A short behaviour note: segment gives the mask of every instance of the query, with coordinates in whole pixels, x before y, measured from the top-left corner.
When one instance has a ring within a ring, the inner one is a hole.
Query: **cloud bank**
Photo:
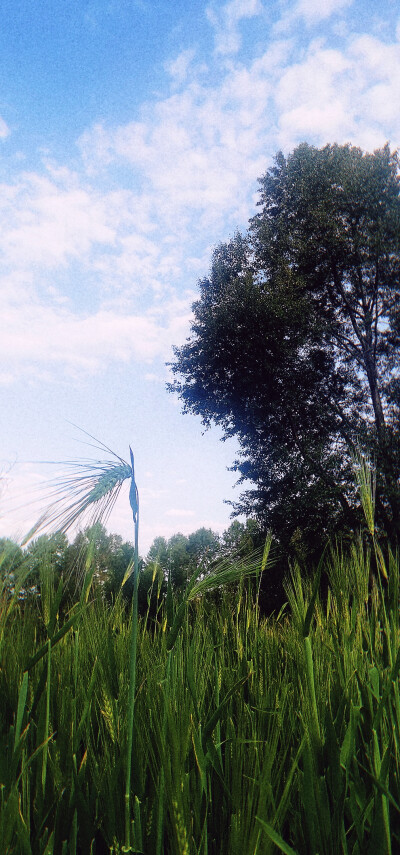
[[[0,197],[1,232],[0,285],[3,298],[0,341],[2,367],[0,379],[5,385],[38,369],[49,382],[63,371],[66,378],[94,374],[113,362],[147,364],[168,358],[170,344],[182,341],[189,328],[190,306],[197,278],[206,272],[212,246],[245,225],[254,210],[258,177],[265,171],[277,149],[289,150],[304,139],[319,146],[329,142],[353,142],[370,151],[390,140],[394,148],[400,140],[400,25],[390,37],[362,29],[362,22],[349,14],[356,5],[344,0],[300,0],[290,4],[249,50],[243,50],[243,26],[257,22],[266,27],[268,7],[259,0],[232,0],[224,5],[212,4],[205,10],[214,35],[211,49],[200,61],[198,46],[186,47],[166,65],[169,90],[145,104],[126,124],[98,121],[83,130],[69,163],[42,161],[34,171],[15,171],[12,180],[2,183]],[[5,122],[0,119],[0,137],[10,145],[13,139]],[[324,31],[317,30],[324,19]]]

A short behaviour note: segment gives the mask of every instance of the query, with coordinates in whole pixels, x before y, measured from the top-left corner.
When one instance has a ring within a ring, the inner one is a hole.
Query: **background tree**
[[[369,155],[354,147],[333,145],[318,150],[303,143],[287,159],[281,153],[261,181],[259,212],[252,220],[246,237],[238,236],[214,250],[210,275],[200,282],[200,299],[195,303],[191,336],[183,346],[175,349],[174,382],[168,387],[182,398],[184,412],[199,414],[205,425],[215,422],[223,428],[225,437],[237,436],[242,453],[234,465],[242,481],[249,480],[254,486],[243,493],[234,511],[257,517],[263,526],[272,528],[287,549],[291,544],[300,555],[317,548],[328,534],[360,524],[352,471],[352,456],[360,449],[374,458],[377,468],[376,517],[392,538],[398,537],[400,516],[399,373],[400,320],[399,291],[400,249],[400,213],[398,159],[387,146]]]
[[[89,548],[92,552],[91,560],[95,563],[94,582],[102,588],[118,588],[122,581],[128,566],[133,556],[133,544],[129,542],[124,542],[121,536],[116,534],[108,534],[103,524],[98,522],[94,525],[88,527],[77,534],[70,549],[70,561],[74,562],[78,568],[86,559]]]
[[[23,551],[16,542],[9,538],[0,538],[0,587],[10,590],[13,588],[16,576],[23,562],[24,556]]]
[[[210,529],[201,527],[188,536],[187,550],[190,560],[192,566],[197,566],[202,564],[205,569],[212,563],[220,552],[220,540],[217,534]]]
[[[202,564],[205,570],[220,553],[220,542],[217,534],[203,527],[186,536],[181,533],[173,534],[168,541],[162,537],[157,537],[153,542],[149,550],[146,560],[145,565],[156,566],[160,568],[166,580],[170,574],[172,584],[175,589],[184,588],[195,568]]]
[[[67,536],[62,532],[41,535],[30,543],[24,552],[19,550],[25,567],[30,570],[29,577],[29,586],[34,595],[40,590],[49,573],[55,580],[56,585],[62,576],[64,584],[64,592],[62,600],[62,607],[69,607],[79,596],[85,573],[85,565],[90,553],[90,561],[95,563],[94,576],[94,583],[106,597],[112,598],[119,592],[128,567],[133,558],[133,545],[129,542],[124,542],[120,535],[108,534],[104,526],[99,522],[78,532],[73,542],[69,543]],[[133,593],[130,589],[126,595],[129,599]]]
[[[46,589],[50,589],[53,584],[56,588],[62,576],[64,580],[64,592],[60,606],[61,609],[67,608],[76,598],[79,577],[73,562],[73,554],[66,535],[60,531],[50,535],[44,534],[31,541],[28,546],[23,552],[23,564],[25,569],[30,571],[24,593],[25,597],[30,596],[37,597]]]
[[[244,557],[252,555],[256,550],[264,546],[265,539],[265,535],[256,520],[250,518],[244,523],[236,519],[232,522],[228,529],[223,532],[220,543],[222,555],[228,557]]]

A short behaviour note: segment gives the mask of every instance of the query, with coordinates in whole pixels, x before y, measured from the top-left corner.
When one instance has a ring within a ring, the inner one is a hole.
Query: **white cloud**
[[[110,211],[112,200],[101,194],[90,192],[80,184],[77,176],[71,174],[63,175],[61,181],[57,176],[23,173],[13,185],[0,185],[0,224],[2,232],[1,252],[3,261],[14,269],[29,268],[34,264],[42,268],[54,268],[65,264],[72,258],[85,259],[94,244],[112,245],[115,240],[115,222],[111,225]]]
[[[181,302],[172,302],[173,295],[195,285],[197,277],[206,273],[212,246],[244,224],[254,211],[256,180],[265,170],[279,146],[288,151],[303,139],[316,144],[350,141],[370,150],[389,138],[394,146],[400,142],[400,46],[368,35],[349,38],[341,51],[320,38],[299,50],[299,41],[274,39],[253,61],[230,60],[229,69],[215,61],[220,75],[198,76],[192,64],[193,51],[184,51],[169,66],[170,74],[183,85],[181,90],[144,106],[136,120],[110,128],[98,123],[84,133],[79,142],[85,169],[81,173],[49,164],[42,173],[24,172],[0,188],[0,226],[2,230],[2,272],[0,282],[3,305],[0,349],[3,385],[39,363],[43,374],[52,379],[55,365],[69,371],[95,373],[110,362],[164,358],[172,342],[180,344],[188,328],[192,295],[185,294]],[[236,33],[241,19],[261,13],[259,0],[234,0],[213,12],[224,32]],[[302,2],[295,7],[311,14],[314,4]],[[340,9],[340,2],[325,5],[332,11]],[[80,292],[87,298],[80,303]]]
[[[165,512],[165,516],[170,517],[185,518],[189,518],[195,516],[195,512],[192,510],[186,509],[172,508]]]
[[[4,386],[5,387],[13,385],[15,380],[15,375],[11,372],[7,372],[1,371],[0,374],[0,386]]]
[[[262,13],[263,9],[262,3],[258,0],[231,0],[219,8],[214,6],[209,6],[206,11],[207,16],[215,31],[215,49],[218,54],[227,55],[231,55],[237,53],[241,45],[240,31],[238,26],[243,19],[254,17]]]
[[[129,362],[133,360],[149,363],[157,357],[164,359],[168,358],[171,342],[180,343],[189,330],[190,308],[181,301],[178,313],[176,300],[170,305],[163,305],[162,318],[155,312],[144,315],[119,315],[110,311],[101,310],[86,317],[37,303],[24,306],[4,307],[2,313],[0,335],[0,359],[5,369],[3,376],[4,382],[8,382],[11,374],[15,377],[27,372],[35,377],[38,367],[42,367],[48,379],[62,377],[64,372],[77,378],[81,377],[82,373],[95,374],[111,362]],[[60,364],[64,368],[60,376]]]
[[[112,128],[96,125],[82,136],[80,145],[89,170],[112,168],[113,164],[123,164],[140,183],[146,216],[172,237],[173,255],[162,253],[165,260],[165,275],[176,276],[189,255],[194,223],[199,242],[203,235],[216,235],[245,222],[252,210],[256,176],[261,175],[277,148],[290,149],[304,139],[319,144],[329,141],[353,141],[366,147],[380,145],[387,136],[395,142],[400,137],[399,80],[400,46],[364,36],[350,39],[342,50],[328,46],[323,39],[313,41],[299,52],[297,39],[272,41],[261,55],[247,64],[231,61],[228,69],[220,69],[219,83],[206,84],[192,75],[183,90],[144,108],[139,120]],[[223,6],[225,20],[230,8],[233,21],[246,11],[255,15],[258,4],[237,4]],[[152,267],[155,247],[146,259]],[[122,257],[129,263],[129,250]]]
[[[325,19],[351,5],[354,0],[299,0],[293,12],[293,15],[304,17],[307,23],[313,23]]]
[[[10,132],[10,130],[4,119],[0,116],[0,139],[4,139],[9,136]]]
[[[291,150],[301,139],[320,144],[328,142],[351,142],[371,151],[390,139],[395,146],[400,140],[400,52],[398,44],[387,44],[371,37],[364,36],[350,39],[347,51],[334,50],[326,47],[321,41],[312,43],[302,61],[288,67],[283,72],[276,93],[276,105],[279,118],[279,145],[285,150]]]
[[[44,506],[39,501],[43,493],[43,476],[33,464],[16,462],[10,467],[8,463],[3,464],[0,460],[0,470],[2,475],[6,472],[6,476],[2,481],[0,495],[0,536],[9,537],[19,543],[36,521]]]
[[[12,292],[13,298],[26,299],[26,292],[35,293],[42,287],[52,300],[65,301],[77,290],[77,281],[70,274],[71,265],[78,265],[82,293],[92,291],[92,304],[113,296],[113,300],[122,291],[132,294],[150,289],[159,292],[166,277],[176,276],[178,262],[175,249],[165,237],[160,238],[153,200],[129,190],[119,189],[108,192],[95,187],[72,172],[48,169],[44,174],[24,173],[18,175],[13,184],[0,185],[0,225],[2,236],[0,251],[0,268],[9,278],[2,277],[1,290]],[[55,284],[61,277],[64,294],[60,294]]]
[[[223,74],[220,84],[206,86],[193,81],[182,91],[154,104],[143,112],[141,120],[113,128],[96,125],[81,137],[80,146],[90,173],[100,167],[111,168],[114,163],[124,164],[140,177],[144,197],[161,227],[176,238],[180,233],[187,253],[187,234],[195,220],[196,230],[215,234],[227,218],[236,225],[245,221],[251,210],[249,188],[266,163],[265,134],[268,121],[268,109],[279,74],[278,62],[288,50],[281,43],[248,68],[231,68],[229,74]]]
[[[183,51],[173,60],[166,63],[165,67],[167,71],[172,79],[174,84],[178,86],[184,83],[188,76],[190,66],[194,58],[196,53],[194,49],[188,49]]]
[[[320,139],[333,141],[344,138],[353,131],[353,115],[348,103],[348,98],[346,74],[351,68],[351,62],[339,51],[316,46],[312,47],[305,60],[289,67],[282,75],[275,97],[279,119],[279,143],[285,149],[291,149],[298,141],[319,135]]]
[[[352,5],[355,0],[297,0],[282,16],[274,26],[274,31],[278,34],[299,25],[299,19],[304,21],[307,26],[316,25],[329,18],[342,12]]]

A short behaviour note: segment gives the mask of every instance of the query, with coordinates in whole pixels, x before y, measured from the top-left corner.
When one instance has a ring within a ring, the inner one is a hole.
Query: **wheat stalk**
[[[50,504],[24,539],[24,545],[41,531],[47,529],[67,532],[78,520],[90,514],[90,525],[107,520],[115,504],[124,481],[131,479],[129,498],[132,511],[135,533],[133,576],[132,622],[131,626],[129,696],[128,715],[128,734],[125,797],[125,841],[126,851],[130,851],[130,834],[131,776],[136,674],[138,609],[138,569],[139,496],[135,479],[134,456],[130,446],[130,464],[89,433],[82,431],[95,442],[94,447],[111,455],[111,460],[79,461],[63,464],[70,468],[70,474],[57,478],[50,486],[49,496]]]

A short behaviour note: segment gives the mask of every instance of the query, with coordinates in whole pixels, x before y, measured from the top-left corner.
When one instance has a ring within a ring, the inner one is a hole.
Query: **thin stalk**
[[[308,634],[303,640],[303,647],[305,656],[306,668],[306,673],[311,709],[314,743],[314,745],[320,746],[321,737],[317,703],[316,698],[313,661],[311,640]]]
[[[136,681],[137,642],[138,620],[138,586],[139,564],[138,542],[139,524],[139,512],[138,493],[134,476],[134,469],[133,456],[131,450],[132,476],[130,498],[135,528],[134,564],[131,635],[130,644],[129,702],[128,707],[128,735],[127,754],[125,800],[125,852],[131,851],[130,842],[131,834],[130,811],[131,777],[135,697]]]
[[[156,838],[155,855],[162,855],[163,841],[164,811],[165,783],[165,771],[164,767],[165,757],[165,750],[167,738],[167,708],[165,694],[164,697],[164,708],[163,713],[162,736],[163,762],[161,766],[158,790],[156,829]],[[167,694],[170,676],[171,666],[171,660],[173,653],[171,649],[167,654],[166,668],[165,673],[165,685]]]
[[[67,531],[88,512],[91,516],[92,524],[107,518],[115,502],[124,481],[129,478],[131,482],[129,496],[135,529],[134,566],[134,583],[130,647],[127,756],[125,798],[125,851],[131,851],[130,799],[136,672],[138,613],[138,582],[139,562],[138,553],[139,499],[134,470],[134,457],[130,447],[130,464],[90,434],[83,432],[95,441],[97,449],[109,451],[114,459],[110,461],[87,461],[72,463],[72,473],[57,480],[51,485],[50,496],[51,504],[33,527],[24,540],[25,544],[40,532],[56,526],[58,531]],[[87,575],[78,610],[48,644],[32,657],[28,663],[27,670],[33,667],[51,647],[55,645],[81,615],[82,607],[86,604],[94,568],[94,563],[92,573]]]
[[[43,798],[45,798],[46,777],[49,746],[48,744],[49,730],[50,704],[51,665],[51,640],[48,638],[47,647],[47,675],[46,698],[45,716],[44,737],[43,741],[44,745],[42,761],[42,773],[41,778]]]

